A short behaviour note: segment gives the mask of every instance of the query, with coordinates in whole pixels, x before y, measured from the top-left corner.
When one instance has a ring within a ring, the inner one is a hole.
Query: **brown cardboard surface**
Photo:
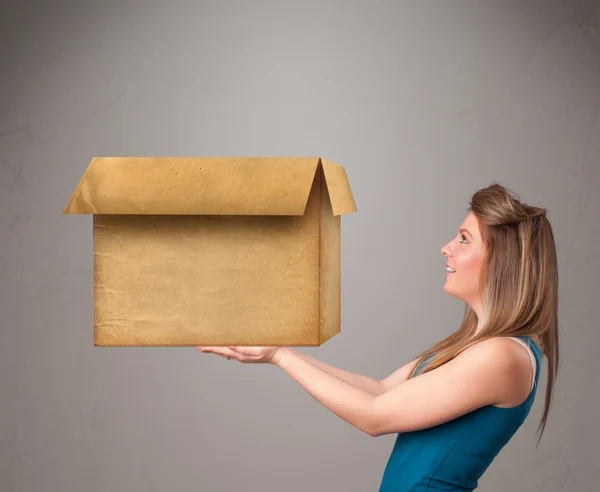
[[[63,212],[70,214],[125,214],[230,215],[302,215],[320,158],[269,158],[215,157],[211,158],[135,157],[97,157],[92,160]],[[330,161],[322,160],[335,215],[357,211],[344,169]]]
[[[104,346],[278,345],[283,346],[320,345],[340,331],[341,307],[340,214],[356,210],[345,172],[340,166],[320,159],[283,159],[278,169],[278,158],[121,158],[97,158],[92,161],[63,213],[93,213],[94,255],[94,344]],[[209,168],[203,175],[195,167]],[[128,182],[135,183],[133,190],[124,185]]]

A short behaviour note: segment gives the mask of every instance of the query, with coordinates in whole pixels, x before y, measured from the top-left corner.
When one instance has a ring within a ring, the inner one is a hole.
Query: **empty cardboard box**
[[[344,168],[322,158],[282,158],[102,157],[93,158],[63,212],[67,214],[93,214],[94,280],[94,345],[104,346],[318,346],[341,331],[341,215],[357,210]]]

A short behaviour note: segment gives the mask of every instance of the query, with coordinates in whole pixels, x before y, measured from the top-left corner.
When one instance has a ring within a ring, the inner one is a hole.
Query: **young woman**
[[[441,253],[447,258],[445,291],[465,302],[465,316],[457,331],[381,381],[335,368],[288,347],[197,347],[204,352],[209,352],[244,363],[271,363],[283,369],[320,403],[344,420],[372,436],[397,433],[396,441],[384,473],[379,492],[424,491],[473,491],[487,468],[525,420],[535,399],[543,355],[547,357],[548,369],[545,405],[538,444],[547,421],[559,359],[557,307],[558,301],[557,257],[552,229],[544,209],[526,205],[503,186],[495,183],[473,194],[467,215],[455,238],[441,248]]]

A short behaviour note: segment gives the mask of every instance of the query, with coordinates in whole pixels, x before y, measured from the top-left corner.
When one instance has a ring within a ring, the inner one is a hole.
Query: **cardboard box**
[[[97,157],[92,160],[64,210],[63,214],[93,214],[94,272],[94,345],[102,346],[318,346],[340,332],[341,288],[341,215],[357,211],[344,168],[322,158]]]

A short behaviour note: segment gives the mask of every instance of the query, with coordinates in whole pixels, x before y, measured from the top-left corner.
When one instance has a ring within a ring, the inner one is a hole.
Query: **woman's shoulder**
[[[532,373],[531,375],[532,366],[531,357],[521,344],[506,336],[496,336],[477,342],[463,352],[470,352],[477,363],[494,366],[490,373],[490,382],[497,383],[503,388],[502,395],[497,405],[513,405],[524,400],[530,392]]]
[[[507,347],[514,347],[515,345],[514,339],[516,338],[525,341],[523,338],[527,339],[528,338],[535,342],[535,343],[541,350],[542,346],[541,341],[538,337],[527,336],[523,337],[515,336],[500,335],[484,339],[485,340],[480,341],[469,347],[469,349],[479,346],[479,350],[485,349],[489,349]]]
[[[503,376],[509,380],[522,379],[525,381],[531,377],[531,358],[529,352],[524,349],[523,345],[506,336],[495,336],[477,342],[463,351],[458,357],[462,357],[465,362],[474,365],[484,365],[490,367],[493,372],[489,374],[498,377]]]

